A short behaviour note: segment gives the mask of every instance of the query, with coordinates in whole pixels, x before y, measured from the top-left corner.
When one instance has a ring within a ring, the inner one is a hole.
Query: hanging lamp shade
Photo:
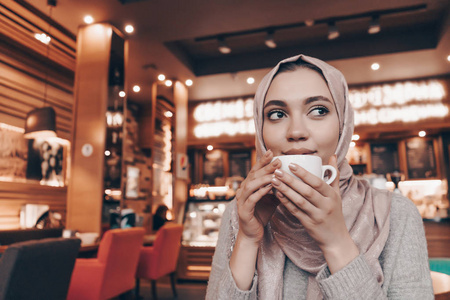
[[[51,107],[45,107],[41,108],[38,108],[31,111],[27,114],[24,137],[28,139],[45,138],[52,137],[56,137],[56,115],[55,110]]]

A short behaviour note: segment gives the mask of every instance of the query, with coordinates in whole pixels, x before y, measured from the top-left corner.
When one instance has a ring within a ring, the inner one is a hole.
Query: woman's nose
[[[309,132],[307,128],[301,119],[297,118],[295,119],[290,119],[292,120],[287,131],[287,139],[292,141],[303,140],[307,139],[309,136]]]

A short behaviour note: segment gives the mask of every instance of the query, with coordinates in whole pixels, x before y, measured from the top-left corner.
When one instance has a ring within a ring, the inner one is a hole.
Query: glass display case
[[[215,247],[217,242],[219,229],[221,222],[222,216],[228,203],[231,201],[227,200],[217,200],[197,199],[193,198],[187,202],[184,218],[184,228],[182,242],[182,246],[203,247]]]
[[[190,197],[186,205],[184,217],[184,229],[182,239],[182,243],[177,271],[177,279],[188,280],[208,280],[211,268],[213,254],[217,243],[219,230],[223,214],[227,206],[232,198],[222,195],[222,189],[225,187],[207,187],[208,190],[205,195],[197,195],[197,197]]]

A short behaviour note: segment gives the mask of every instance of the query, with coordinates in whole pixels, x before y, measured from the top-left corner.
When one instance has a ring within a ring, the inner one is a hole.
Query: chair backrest
[[[105,264],[105,271],[103,285],[101,289],[102,298],[109,298],[113,297],[122,291],[133,289],[135,281],[135,275],[145,232],[143,228],[135,227],[137,228],[117,229],[108,230],[103,236],[99,246],[97,257],[98,261]]]
[[[80,246],[81,241],[78,239],[51,238],[47,239],[35,240],[12,244],[6,249],[0,260],[0,300],[12,299],[16,300],[29,299],[66,299],[72,273],[75,262]]]
[[[183,225],[171,223],[167,223],[158,230],[153,246],[156,258],[155,265],[157,269],[155,270],[159,277],[160,276],[165,275],[175,271],[176,270],[178,258],[180,250],[181,242],[181,238],[183,230]]]

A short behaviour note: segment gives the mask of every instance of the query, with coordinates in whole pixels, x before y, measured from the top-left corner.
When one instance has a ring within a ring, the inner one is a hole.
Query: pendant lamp
[[[35,109],[31,111],[27,114],[25,126],[25,130],[24,137],[30,139],[56,137],[56,114],[54,109],[49,106],[45,107],[45,104],[47,96],[47,83],[48,79],[46,70],[45,77],[44,100],[44,107]],[[52,1],[48,0],[48,4],[50,7],[50,20],[51,18],[52,7],[56,5],[56,0]],[[46,56],[48,59],[49,53],[49,47],[50,41],[48,41],[47,46],[47,51]],[[48,35],[50,38],[50,32],[51,26],[49,21],[49,26]]]
[[[31,111],[27,114],[24,137],[28,139],[45,138],[52,137],[56,137],[56,115],[55,111],[52,107],[46,106],[48,107],[38,108]]]

